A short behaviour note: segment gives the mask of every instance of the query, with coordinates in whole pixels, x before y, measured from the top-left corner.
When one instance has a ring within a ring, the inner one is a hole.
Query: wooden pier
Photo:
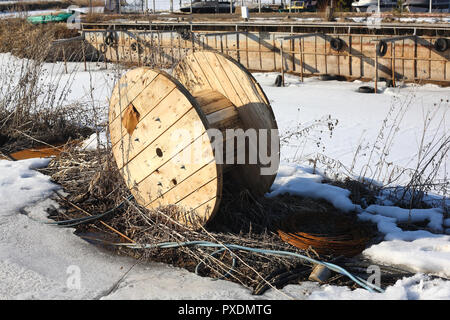
[[[439,39],[445,39],[450,47],[450,24],[400,23],[383,23],[378,26],[372,26],[365,23],[314,22],[286,21],[281,19],[277,21],[236,22],[232,21],[182,21],[175,19],[156,21],[128,21],[100,23],[82,23],[82,31],[85,38],[106,60],[137,65],[164,68],[171,68],[186,55],[199,50],[213,50],[229,55],[253,72],[277,72],[298,74],[302,78],[307,76],[329,74],[350,79],[372,80],[382,78],[421,83],[437,83],[445,86],[450,84],[450,49],[438,50],[435,43]],[[382,51],[376,51],[382,41]]]

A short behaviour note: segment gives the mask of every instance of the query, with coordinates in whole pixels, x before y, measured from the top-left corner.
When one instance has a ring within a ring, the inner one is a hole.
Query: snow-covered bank
[[[203,278],[184,270],[158,263],[138,264],[133,259],[114,255],[90,244],[73,234],[73,229],[63,229],[42,223],[48,221],[46,208],[58,206],[53,200],[47,199],[19,210],[13,207],[0,213],[0,299],[450,299],[450,282],[439,279],[432,279],[422,274],[400,280],[394,286],[388,287],[385,294],[370,293],[363,289],[359,289],[352,291],[345,287],[327,286],[320,286],[316,283],[306,282],[299,285],[289,285],[281,290],[272,289],[261,296],[252,296],[251,291],[237,284],[222,280],[214,281],[208,278]],[[3,178],[6,171],[19,175],[22,180],[29,179],[29,185],[41,185],[40,191],[43,197],[56,187],[48,182],[48,178],[37,172],[27,176],[30,166],[45,164],[34,159],[14,162],[0,160],[0,193],[2,202],[7,201],[4,190],[10,187]],[[320,184],[320,178],[310,173],[303,172],[304,177],[309,176],[310,181],[305,181],[310,185],[315,183]],[[438,266],[440,262],[447,266],[449,261],[444,255],[441,262],[432,255],[425,260],[429,266],[431,258]],[[22,204],[26,204],[34,198],[22,198]],[[341,192],[344,197],[346,190],[338,188],[335,192]],[[280,171],[286,172],[290,169],[290,165]],[[388,245],[393,242],[388,241],[380,244]],[[277,185],[284,185],[278,180]]]

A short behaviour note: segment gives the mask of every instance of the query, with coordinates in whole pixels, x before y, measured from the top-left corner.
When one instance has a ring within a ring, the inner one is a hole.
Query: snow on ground
[[[379,83],[381,94],[368,94],[356,92],[359,86],[374,84],[372,83],[329,81],[321,81],[316,78],[306,78],[302,84],[297,76],[286,75],[286,87],[274,87],[276,73],[255,73],[255,77],[262,86],[270,101],[282,136],[298,129],[311,128],[308,132],[301,137],[290,138],[287,143],[282,143],[281,160],[289,162],[302,163],[315,158],[318,152],[331,159],[337,160],[344,166],[339,170],[349,170],[356,178],[360,175],[380,181],[387,181],[394,167],[403,168],[416,168],[425,119],[432,118],[425,133],[425,141],[429,142],[436,138],[447,134],[450,121],[450,90],[433,85],[414,86],[409,84],[398,88],[385,88],[383,82]],[[438,178],[445,179],[449,164],[447,155],[444,162],[448,164],[440,168]],[[408,181],[409,177],[405,172],[397,182],[401,184]],[[377,173],[376,166],[379,161],[384,159],[384,165]],[[332,128],[331,137],[328,124],[337,120],[337,124]],[[379,135],[380,129],[384,126],[383,135]],[[372,151],[374,144],[378,149]]]
[[[214,281],[208,278],[203,278],[187,271],[159,263],[137,264],[133,259],[114,255],[83,240],[73,234],[73,229],[58,228],[44,223],[51,221],[47,217],[46,208],[58,206],[52,199],[47,199],[36,204],[25,207],[19,210],[14,207],[0,212],[0,299],[239,299],[450,299],[450,282],[439,279],[433,279],[423,274],[399,280],[395,285],[387,288],[386,293],[370,293],[363,289],[359,289],[352,291],[345,287],[321,286],[315,283],[307,282],[297,285],[288,285],[281,291],[272,289],[261,296],[252,296],[249,290],[237,284],[222,280]],[[0,160],[0,193],[3,202],[8,202],[9,198],[4,198],[5,191],[12,186],[4,181],[4,172],[10,171],[19,186],[26,184],[40,186],[36,192],[21,195],[21,204],[35,201],[35,195],[40,193],[43,198],[58,186],[49,183],[47,177],[35,171],[29,176],[30,167],[45,166],[45,161],[32,159],[13,162]],[[443,256],[441,261],[436,261],[435,257],[431,257],[437,266],[439,262],[448,264],[449,259]],[[312,175],[310,179],[319,184],[320,179]]]
[[[411,212],[381,203],[364,209],[351,203],[348,190],[322,184],[324,178],[320,169],[312,169],[308,159],[319,151],[360,173],[368,162],[361,154],[354,162],[354,152],[362,142],[373,143],[391,107],[412,97],[397,133],[394,145],[387,160],[403,167],[413,167],[425,114],[430,108],[436,111],[436,119],[444,119],[444,126],[432,121],[426,137],[432,137],[448,127],[448,105],[439,101],[449,99],[449,89],[433,86],[407,86],[397,89],[384,89],[378,96],[354,92],[362,83],[324,82],[311,78],[300,84],[297,77],[287,76],[287,87],[274,87],[276,74],[259,74],[254,75],[261,84],[271,103],[282,134],[301,124],[302,129],[327,116],[339,120],[330,138],[326,128],[315,129],[306,136],[291,137],[288,144],[284,144],[281,151],[282,163],[269,197],[285,192],[327,200],[344,211],[356,211],[361,219],[374,221],[385,240],[368,248],[362,253],[377,263],[400,266],[418,273],[414,276],[400,280],[383,293],[370,293],[363,289],[351,290],[345,287],[323,286],[310,282],[287,286],[281,291],[271,290],[259,297],[251,295],[249,290],[237,284],[220,280],[216,281],[162,264],[136,264],[135,260],[114,255],[90,244],[73,234],[72,229],[63,229],[42,223],[48,221],[46,209],[57,204],[47,197],[57,188],[48,178],[32,169],[46,164],[47,160],[0,161],[0,201],[6,205],[0,211],[0,299],[42,298],[59,299],[131,299],[340,299],[450,299],[450,282],[442,279],[431,279],[428,274],[450,277],[450,237],[432,232],[440,231],[450,227],[450,219],[439,209],[415,210]],[[63,64],[45,64],[45,75],[42,80],[50,86],[55,79],[71,82],[71,90],[67,97],[67,103],[82,102],[104,111],[100,121],[105,121],[109,96],[115,80],[121,74],[111,68],[104,70],[102,64],[89,64],[90,72],[83,71],[83,64],[71,63],[66,75]],[[3,53],[0,57],[0,73],[4,76],[22,62]],[[429,230],[405,231],[399,227],[409,219],[427,222]],[[93,135],[85,144],[85,148],[96,148],[97,136]],[[319,137],[321,141],[320,146],[310,143]],[[78,273],[80,282],[73,281]]]

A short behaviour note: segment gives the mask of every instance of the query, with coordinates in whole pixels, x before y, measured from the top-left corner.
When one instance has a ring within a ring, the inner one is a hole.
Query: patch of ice
[[[13,211],[17,211],[21,209],[25,206],[42,199],[48,196],[51,192],[59,187],[51,182],[49,177],[38,172],[32,169],[45,167],[51,159],[42,159],[37,158],[17,161],[0,160],[0,201],[2,204],[0,207],[0,216],[8,214]]]

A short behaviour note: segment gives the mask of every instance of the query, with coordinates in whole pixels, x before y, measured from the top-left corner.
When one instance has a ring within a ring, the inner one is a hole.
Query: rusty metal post
[[[375,52],[375,76],[374,93],[377,93],[378,79],[378,56],[376,48],[377,46],[377,42],[374,42]]]
[[[285,85],[284,67],[284,63],[283,46],[283,40],[280,40],[280,51],[281,67],[282,83],[283,88]]]
[[[300,68],[301,82],[304,82],[303,67],[303,53],[302,38],[300,38],[299,41],[300,57]]]
[[[66,58],[65,53],[64,44],[62,47],[63,58],[65,70],[66,75],[68,73],[67,66]]]
[[[391,60],[392,78],[392,83],[393,87],[396,87],[395,78],[395,42],[392,42],[391,45]]]
[[[84,67],[84,71],[87,71],[86,55],[85,41],[86,40],[82,40],[82,51],[83,57]]]

